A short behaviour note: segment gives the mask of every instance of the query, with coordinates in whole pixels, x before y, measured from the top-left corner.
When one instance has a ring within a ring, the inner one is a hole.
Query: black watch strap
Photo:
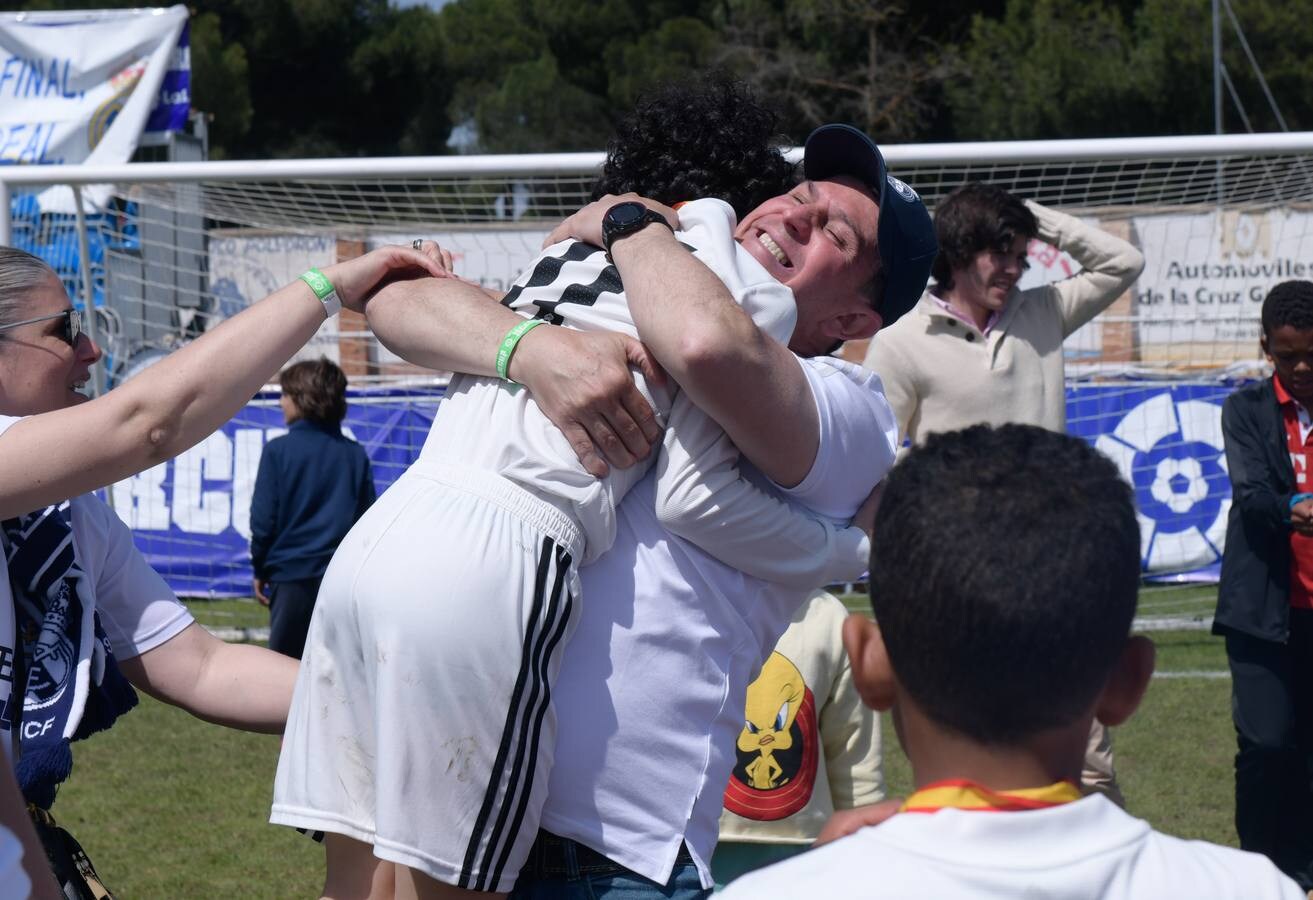
[[[668,228],[671,227],[664,216],[635,201],[624,201],[611,207],[603,217],[602,230],[604,247],[609,257],[612,245],[616,240],[641,230],[650,224],[658,223]]]

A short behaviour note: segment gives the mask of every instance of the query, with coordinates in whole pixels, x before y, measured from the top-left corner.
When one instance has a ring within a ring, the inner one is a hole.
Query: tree
[[[610,132],[604,100],[563,79],[552,54],[545,52],[535,60],[516,64],[504,72],[499,86],[478,92],[472,99],[471,113],[480,149],[486,152],[521,153],[594,150],[603,147]]]
[[[605,0],[584,5],[573,0],[456,0],[441,10],[450,76],[457,84],[451,108],[452,120],[472,124],[476,138],[475,149],[488,152],[519,152],[602,149],[618,118],[630,109],[641,90],[665,78],[693,73],[710,64],[717,40],[706,14],[707,0]]]
[[[190,24],[190,40],[192,73],[191,100],[193,109],[203,111],[209,118],[210,157],[220,159],[228,155],[229,148],[239,146],[250,129],[254,113],[249,84],[249,68],[244,47],[238,43],[225,44],[222,39],[220,18],[216,12],[202,12],[192,17]]]
[[[1137,53],[1155,86],[1152,133],[1208,133],[1213,130],[1212,25],[1206,1],[1185,4],[1176,0],[1145,0],[1135,19]],[[1313,75],[1313,24],[1298,6],[1274,0],[1231,0],[1232,6],[1291,130],[1313,127],[1313,100],[1306,89]],[[1280,130],[1229,20],[1223,12],[1223,62],[1236,87],[1254,131]],[[1229,93],[1224,91],[1224,126],[1227,131],[1245,131],[1244,120]]]
[[[917,137],[934,114],[933,98],[939,86],[958,69],[952,57],[901,28],[903,9],[895,4],[863,0],[728,0],[724,28],[726,47],[719,58],[754,84],[780,110],[788,132],[799,141],[813,128],[825,122],[844,121],[860,126],[879,140],[909,140]]]
[[[992,140],[1018,138],[1090,137],[1139,133],[1142,117],[1137,114],[1153,89],[1133,51],[1130,30],[1118,10],[1099,0],[1009,0],[1003,19],[974,16],[969,36],[959,53],[968,74],[945,87],[958,139]]]

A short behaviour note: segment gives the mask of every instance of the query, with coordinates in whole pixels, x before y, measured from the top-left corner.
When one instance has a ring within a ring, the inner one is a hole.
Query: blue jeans
[[[676,863],[668,883],[661,885],[599,855],[573,841],[555,838],[551,864],[543,865],[538,857],[531,856],[510,895],[510,900],[704,900],[710,892],[702,888],[696,866],[692,862]]]

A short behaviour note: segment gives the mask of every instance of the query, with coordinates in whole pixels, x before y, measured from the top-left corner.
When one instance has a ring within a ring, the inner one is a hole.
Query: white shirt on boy
[[[762,897],[841,897],[851,900],[883,898],[1014,898],[1018,896],[1064,900],[1190,898],[1194,900],[1305,900],[1305,893],[1263,856],[1199,841],[1189,841],[1161,834],[1098,794],[1071,803],[1022,813],[945,809],[932,813],[901,813],[876,826],[735,880],[720,896],[730,900]]]

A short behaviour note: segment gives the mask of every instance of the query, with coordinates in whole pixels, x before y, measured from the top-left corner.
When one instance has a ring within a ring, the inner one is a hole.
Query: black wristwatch
[[[617,240],[640,230],[652,223],[659,223],[669,228],[671,227],[664,216],[635,201],[624,201],[616,204],[608,209],[603,218],[602,225],[603,245],[609,257],[612,244]]]

